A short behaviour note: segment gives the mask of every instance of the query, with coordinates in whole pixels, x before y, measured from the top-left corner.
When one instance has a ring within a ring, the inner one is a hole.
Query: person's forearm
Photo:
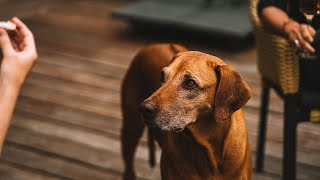
[[[7,131],[8,128],[12,117],[12,115],[19,91],[20,88],[18,88],[11,86],[7,86],[3,84],[0,84],[0,157],[2,151],[3,145]]]
[[[0,62],[0,151],[2,151],[4,140],[8,130],[12,116],[12,115],[20,89],[37,58],[37,53],[33,34],[29,29],[22,21],[15,17],[10,21],[16,25],[16,29],[13,34],[11,38],[6,30],[0,27],[0,49],[1,53]]]
[[[276,7],[271,6],[263,9],[261,13],[261,19],[264,25],[265,25],[271,30],[279,34],[283,34],[283,28],[284,24],[288,22],[290,19],[286,13],[280,9]]]

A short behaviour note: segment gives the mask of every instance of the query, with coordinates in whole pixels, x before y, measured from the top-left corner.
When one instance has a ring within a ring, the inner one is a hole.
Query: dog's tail
[[[154,136],[152,130],[152,128],[150,127],[146,128],[148,129],[148,133],[147,136],[148,140],[149,154],[149,163],[151,167],[155,167],[156,162],[155,151],[155,143]]]

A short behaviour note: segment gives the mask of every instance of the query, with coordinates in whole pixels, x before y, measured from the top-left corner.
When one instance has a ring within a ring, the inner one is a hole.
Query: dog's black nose
[[[141,103],[140,107],[139,109],[141,114],[144,119],[144,120],[149,121],[153,120],[156,114],[157,110],[157,109],[156,105],[150,102],[143,101],[145,102]]]

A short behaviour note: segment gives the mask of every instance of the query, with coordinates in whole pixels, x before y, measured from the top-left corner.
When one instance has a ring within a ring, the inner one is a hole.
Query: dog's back
[[[127,99],[126,95],[127,93],[137,95],[143,96],[141,100],[145,99],[153,92],[160,87],[160,73],[164,66],[168,66],[175,55],[180,52],[186,51],[185,47],[175,44],[155,44],[146,47],[139,51],[131,63],[131,64],[123,81],[122,88],[122,100]],[[137,94],[133,92],[126,90],[126,88],[133,88],[130,90],[134,90],[140,88],[143,92],[139,91]],[[141,103],[141,101],[138,102]]]
[[[184,47],[176,44],[154,44],[146,47],[140,51],[138,53],[133,60],[124,78],[121,90],[121,102],[123,117],[123,122],[121,135],[122,149],[122,155],[124,159],[125,167],[124,179],[135,179],[133,164],[134,153],[139,140],[143,132],[145,126],[143,121],[140,117],[138,109],[141,102],[152,94],[156,90],[160,87],[160,74],[163,68],[169,65],[175,55],[188,50]],[[159,133],[157,130],[148,128],[148,142],[150,150],[150,163],[153,167],[154,163],[155,165],[153,135],[154,135],[157,141],[161,141]]]

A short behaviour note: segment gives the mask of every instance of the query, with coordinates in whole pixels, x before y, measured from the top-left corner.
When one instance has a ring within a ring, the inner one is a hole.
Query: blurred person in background
[[[308,22],[304,14],[300,10],[299,5],[299,1],[295,0],[260,0],[258,6],[258,13],[263,23],[271,30],[276,33],[281,34],[289,38],[299,49],[312,53],[316,52],[315,51],[311,44],[313,43],[315,32],[316,34],[316,29],[319,29],[320,23],[319,19],[319,15],[315,16],[310,25]]]
[[[320,53],[318,49],[319,47],[319,37],[315,37],[320,35],[320,15],[318,14],[313,17],[311,21],[307,19],[305,15],[301,12],[300,7],[302,1],[307,2],[303,0],[260,0],[258,6],[258,13],[264,25],[268,28],[275,33],[280,34],[286,37],[295,44],[295,45],[299,50],[299,52],[305,52],[314,55],[309,57],[300,58],[300,88],[304,88],[314,90],[320,90],[320,85],[317,80],[320,79],[320,75],[319,71],[320,67]],[[309,1],[311,0],[307,1],[312,5],[316,6],[317,1]],[[317,7],[312,6],[313,10]],[[310,58],[313,57],[313,60]]]
[[[37,57],[37,53],[36,49],[33,35],[26,25],[17,18],[13,18],[12,21],[16,26],[16,31],[13,36],[9,36],[7,31],[1,28],[0,29],[0,50],[1,48],[0,57],[0,152],[1,152],[6,134],[11,120],[13,111],[21,88],[25,80],[27,75],[31,69]]]

